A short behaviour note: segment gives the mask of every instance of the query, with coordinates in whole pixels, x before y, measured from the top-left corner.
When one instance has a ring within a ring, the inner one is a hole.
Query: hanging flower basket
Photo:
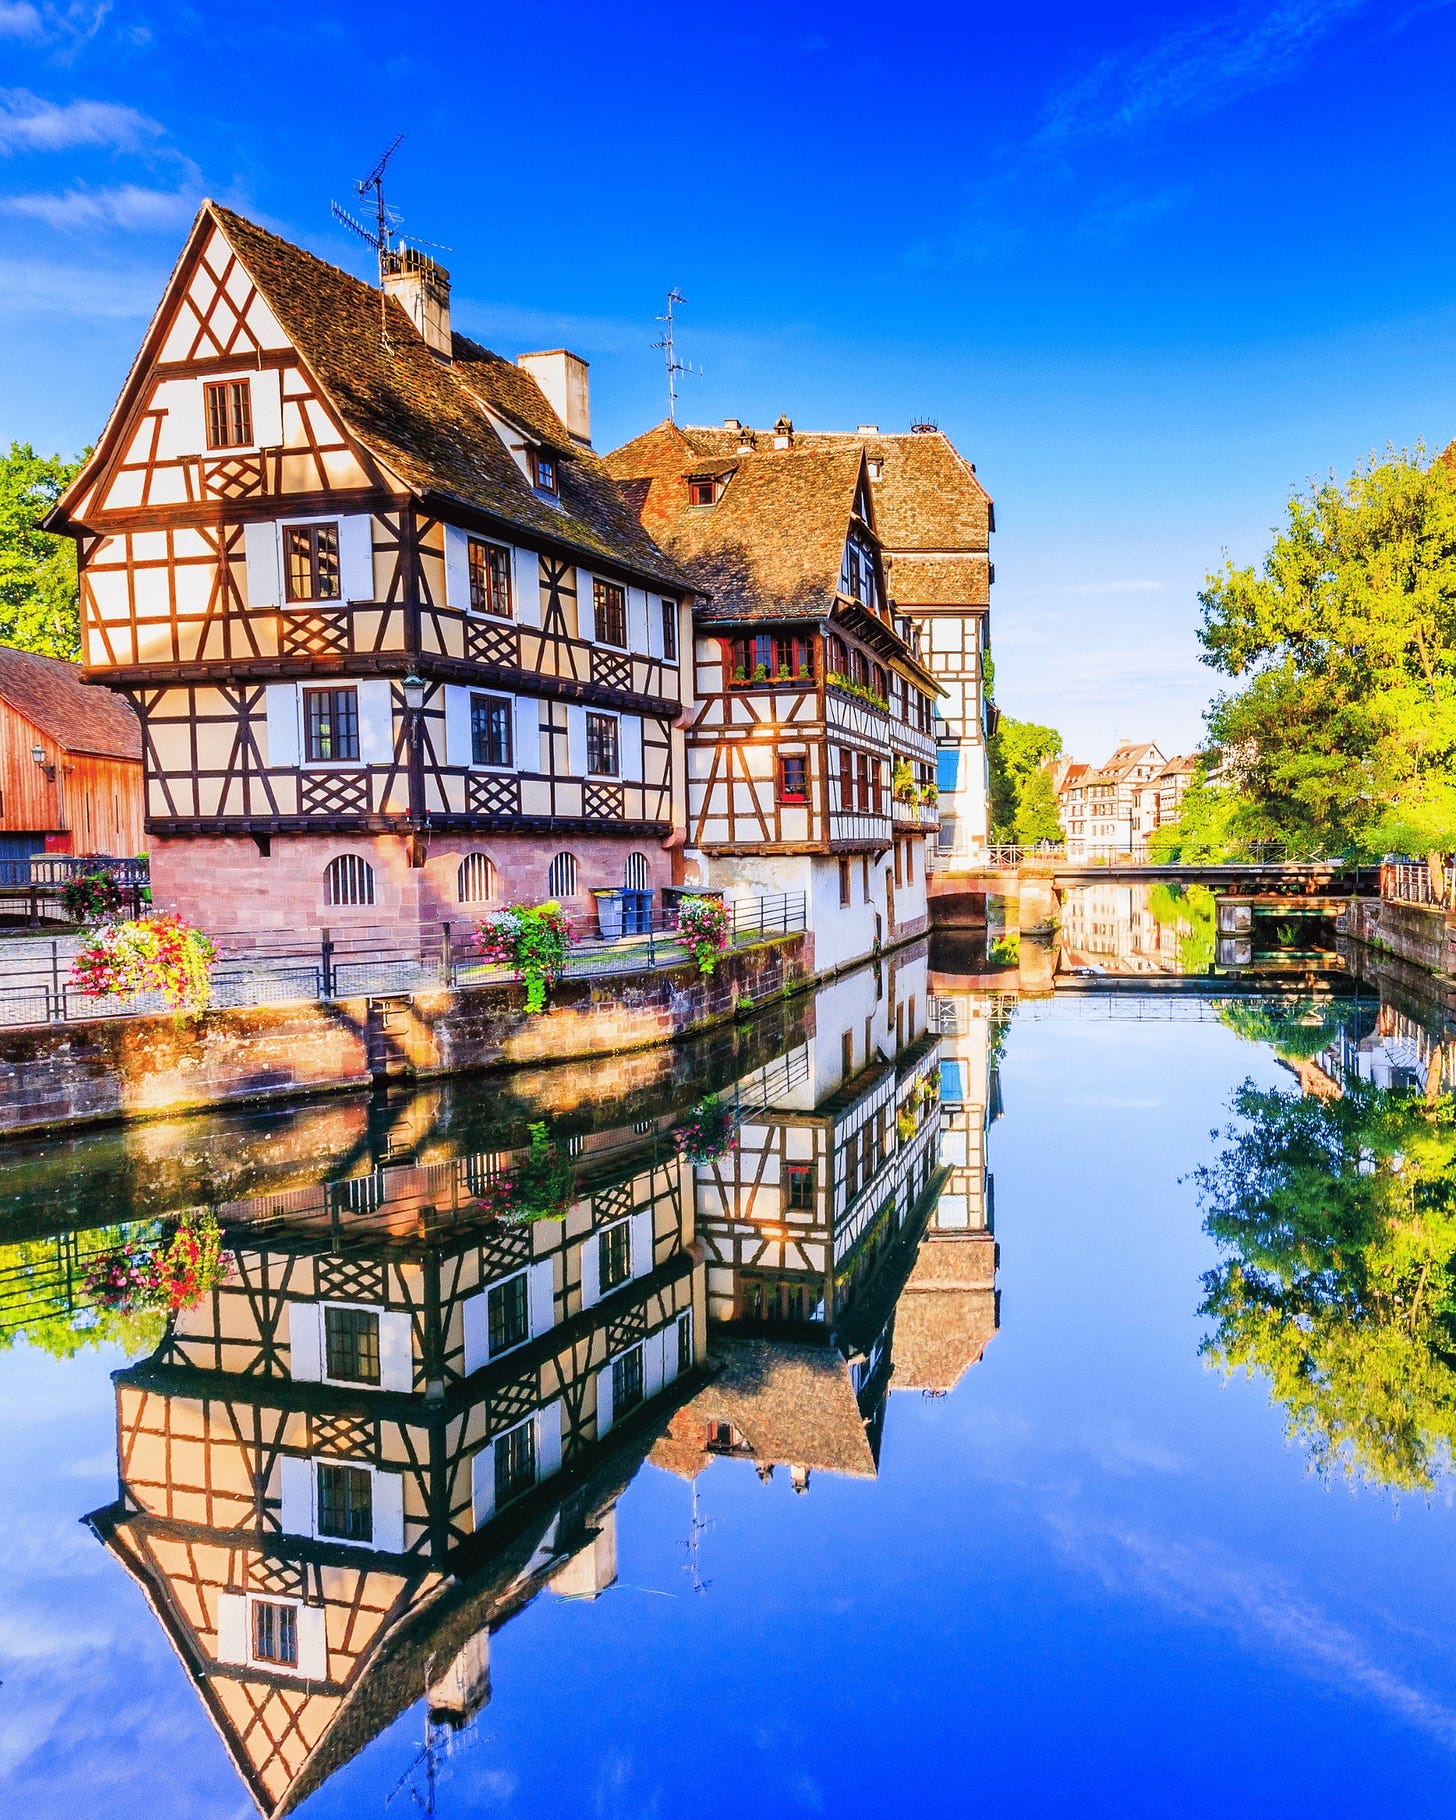
[[[720,955],[731,945],[729,910],[720,898],[688,897],[681,901],[679,915],[679,931],[684,942],[692,951],[702,975],[713,975]]]
[[[137,1241],[102,1256],[93,1264],[87,1278],[88,1289],[99,1306],[127,1314],[151,1311],[171,1314],[196,1307],[207,1294],[228,1280],[233,1268],[232,1254],[223,1249],[221,1230],[213,1213],[181,1215],[169,1235],[155,1242]]]
[[[723,1155],[734,1146],[737,1136],[737,1122],[732,1108],[714,1095],[708,1095],[696,1106],[688,1119],[674,1134],[675,1147],[687,1161],[699,1165],[710,1163]]]
[[[180,1013],[205,1011],[211,999],[211,967],[216,958],[216,948],[209,938],[177,915],[164,915],[108,924],[89,935],[72,961],[72,983],[87,997],[132,997],[148,991],[160,991],[170,1007]]]
[[[123,893],[113,876],[103,871],[69,879],[62,890],[62,904],[68,921],[82,925],[107,921],[118,917],[124,906]]]
[[[552,1137],[545,1122],[534,1122],[528,1126],[529,1142],[527,1151],[518,1161],[492,1178],[477,1199],[477,1205],[488,1217],[505,1219],[517,1223],[528,1223],[540,1219],[564,1219],[575,1197],[575,1173],[569,1155]]]
[[[547,902],[537,906],[511,906],[486,918],[480,925],[476,949],[488,963],[507,966],[519,973],[526,985],[526,1011],[532,1015],[544,1010],[549,989],[564,973],[573,939],[566,916],[559,903]]]

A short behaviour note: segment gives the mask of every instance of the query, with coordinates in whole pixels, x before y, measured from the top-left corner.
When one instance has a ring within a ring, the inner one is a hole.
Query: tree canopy
[[[1362,856],[1456,848],[1456,488],[1446,457],[1431,462],[1417,449],[1364,463],[1344,483],[1333,478],[1289,502],[1288,517],[1258,571],[1229,564],[1202,591],[1204,661],[1243,686],[1218,698],[1209,712],[1209,732],[1232,766],[1236,788],[1221,806],[1190,794],[1184,821],[1213,817],[1226,841],[1278,841],[1298,852],[1354,851]]]
[[[1226,1370],[1264,1374],[1286,1410],[1290,1434],[1308,1448],[1318,1469],[1401,1490],[1429,1491],[1452,1474],[1456,1434],[1456,1113],[1451,1102],[1350,1080],[1340,1098],[1320,1099],[1244,1085],[1234,1101],[1241,1122],[1225,1131],[1223,1152],[1195,1177],[1207,1213],[1206,1228],[1226,1256],[1204,1279],[1203,1313],[1215,1322],[1203,1350]]]
[[[995,843],[1031,845],[1043,840],[1056,841],[1062,836],[1055,795],[1044,761],[1061,754],[1062,736],[1055,729],[1031,722],[1018,721],[1002,713],[989,743],[990,803],[991,837]]]
[[[37,455],[31,445],[12,442],[8,456],[0,456],[0,643],[59,658],[74,659],[79,656],[78,591],[75,545],[69,538],[57,538],[38,527],[78,469],[79,462]]]

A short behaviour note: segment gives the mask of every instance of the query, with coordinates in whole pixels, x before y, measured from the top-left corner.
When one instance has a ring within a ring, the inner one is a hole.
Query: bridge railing
[[[1439,907],[1443,900],[1434,888],[1428,866],[1424,861],[1387,861],[1382,864],[1380,871],[1380,895],[1383,900],[1403,902]]]

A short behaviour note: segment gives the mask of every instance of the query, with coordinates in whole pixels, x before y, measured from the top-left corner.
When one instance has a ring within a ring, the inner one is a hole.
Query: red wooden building
[[[0,859],[18,859],[42,852],[133,856],[144,848],[140,725],[127,702],[103,689],[84,685],[79,665],[0,645]]]

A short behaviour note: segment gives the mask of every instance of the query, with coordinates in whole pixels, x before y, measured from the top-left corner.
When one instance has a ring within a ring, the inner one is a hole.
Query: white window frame
[[[508,693],[469,684],[465,685],[466,709],[465,721],[469,755],[467,769],[477,773],[513,775],[519,770],[516,761],[516,727],[515,698]],[[473,703],[476,696],[507,704],[511,756],[509,761],[502,765],[479,762],[474,759],[473,716]]]
[[[338,1387],[371,1392],[394,1389],[398,1393],[398,1386],[391,1387],[386,1381],[386,1333],[385,1318],[391,1314],[401,1314],[408,1320],[406,1311],[391,1310],[380,1304],[347,1301],[330,1298],[316,1303],[319,1324],[320,1377],[318,1381]],[[361,1312],[374,1315],[377,1321],[380,1363],[380,1380],[375,1385],[359,1379],[330,1377],[327,1371],[327,1313],[330,1309]],[[413,1366],[413,1346],[411,1333],[410,1360]]]
[[[556,1327],[554,1261],[548,1258],[535,1259],[497,1279],[483,1285],[464,1300],[462,1320],[472,1324],[478,1320],[483,1324],[483,1345],[476,1364],[469,1363],[474,1349],[468,1335],[462,1335],[466,1353],[465,1366],[467,1376],[520,1349]],[[519,1276],[525,1278],[527,1285],[527,1333],[521,1340],[497,1350],[491,1348],[489,1336],[489,1294]],[[543,1301],[548,1301],[550,1320],[538,1321]],[[544,1284],[548,1288],[549,1300],[540,1293]],[[548,1279],[539,1275],[543,1270],[550,1273]]]
[[[360,685],[357,680],[325,678],[302,680],[296,684],[299,731],[299,770],[304,771],[352,771],[365,769],[369,762],[363,756],[362,704],[359,693]],[[356,694],[356,722],[359,734],[360,757],[356,759],[310,759],[307,755],[308,730],[305,693],[326,690],[335,692],[351,688]]]
[[[465,531],[463,552],[464,560],[464,606],[467,613],[473,617],[503,624],[519,623],[516,608],[516,553],[514,547],[475,531]],[[503,554],[506,560],[505,566],[511,611],[504,614],[473,606],[470,596],[469,548],[472,539]]]

